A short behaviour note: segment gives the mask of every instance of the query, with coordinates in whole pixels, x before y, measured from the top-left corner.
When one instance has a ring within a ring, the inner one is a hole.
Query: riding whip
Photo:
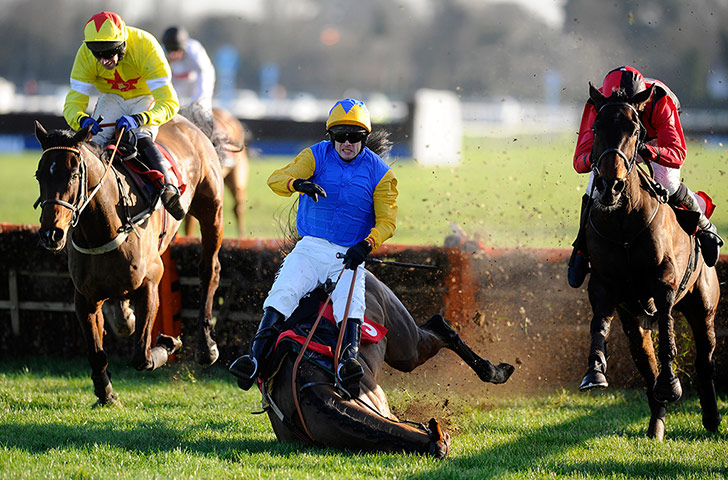
[[[439,269],[438,265],[419,264],[402,262],[396,261],[391,261],[383,260],[372,257],[368,257],[364,259],[364,263],[397,266],[407,268],[435,269]],[[337,253],[336,258],[342,258],[345,256],[341,253]]]

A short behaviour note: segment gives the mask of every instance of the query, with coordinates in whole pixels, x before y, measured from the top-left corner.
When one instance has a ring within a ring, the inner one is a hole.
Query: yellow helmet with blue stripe
[[[369,112],[363,102],[355,99],[348,98],[339,101],[334,105],[330,111],[326,124],[327,131],[333,127],[339,125],[352,125],[362,127],[369,133],[371,132],[371,124]]]
[[[111,12],[100,12],[91,17],[84,27],[84,42],[111,42],[118,43],[126,41],[128,34],[126,26],[123,20],[118,14]]]

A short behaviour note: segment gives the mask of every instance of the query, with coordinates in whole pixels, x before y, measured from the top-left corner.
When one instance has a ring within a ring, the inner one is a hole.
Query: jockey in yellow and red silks
[[[337,382],[353,397],[359,396],[363,370],[357,358],[365,307],[365,271],[360,266],[369,253],[393,235],[396,226],[397,206],[397,180],[391,169],[376,153],[366,146],[371,127],[369,114],[363,102],[348,98],[337,102],[330,111],[326,126],[329,138],[302,150],[291,163],[273,172],[268,179],[268,185],[277,195],[288,196],[298,193],[299,203],[296,221],[297,231],[302,238],[284,260],[264,303],[264,313],[247,355],[238,358],[229,369],[238,379],[238,386],[247,390],[253,385],[265,364],[284,320],[292,314],[302,297],[329,279],[338,281],[331,295],[335,321],[340,325],[346,319],[339,367],[336,373]]]
[[[118,14],[111,12],[101,12],[91,17],[84,27],[84,42],[77,51],[70,77],[71,89],[66,97],[63,114],[69,126],[74,129],[88,128],[95,142],[104,145],[113,140],[116,129],[122,128],[135,132],[139,151],[146,156],[150,168],[160,171],[164,177],[162,184],[162,200],[169,213],[181,221],[185,213],[179,202],[179,192],[173,181],[164,159],[154,143],[160,125],[170,120],[179,111],[179,102],[171,82],[171,71],[162,48],[153,35],[140,29],[127,26]],[[96,93],[100,94],[92,116],[87,113],[90,96]],[[101,126],[95,119],[102,115],[106,121],[115,122],[115,127]]]

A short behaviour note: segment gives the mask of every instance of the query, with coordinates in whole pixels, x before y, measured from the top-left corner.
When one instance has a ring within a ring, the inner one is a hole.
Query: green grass
[[[728,435],[707,433],[701,426],[698,399],[689,396],[668,409],[666,440],[662,443],[646,439],[647,407],[641,391],[609,391],[597,394],[559,391],[531,398],[508,394],[508,383],[499,398],[433,392],[440,401],[448,397],[449,429],[453,434],[450,457],[442,462],[418,455],[354,453],[277,443],[266,416],[250,414],[259,409],[259,393],[240,391],[223,368],[200,369],[196,366],[177,363],[152,373],[139,373],[117,360],[111,361],[115,387],[120,394],[124,407],[91,408],[93,395],[85,359],[23,359],[0,361],[0,478],[217,478],[315,478],[392,478],[619,479],[724,478],[728,473]],[[414,402],[412,392],[390,384],[390,401],[395,407]],[[720,408],[725,411],[727,402],[721,399]]]
[[[406,159],[397,159],[393,165],[399,184],[399,209],[398,226],[392,243],[441,245],[451,231],[450,224],[454,221],[469,234],[478,234],[491,246],[569,247],[576,233],[576,225],[581,196],[584,192],[587,176],[576,174],[571,165],[575,138],[543,136],[503,139],[465,139],[462,164],[456,167],[424,167]],[[0,155],[0,222],[38,224],[39,213],[31,208],[38,195],[38,187],[33,177],[39,154],[32,152],[19,155]],[[266,157],[252,160],[248,196],[246,227],[248,237],[275,238],[280,236],[279,218],[285,218],[293,199],[274,195],[266,185],[266,179],[271,172],[291,161],[291,157]],[[728,166],[726,151],[722,145],[713,147],[691,141],[687,162],[681,171],[686,183],[693,191],[704,190],[712,196],[718,207],[712,219],[722,233],[728,232],[728,182],[724,179]],[[225,202],[225,236],[235,236],[231,203],[232,196],[227,192]]]

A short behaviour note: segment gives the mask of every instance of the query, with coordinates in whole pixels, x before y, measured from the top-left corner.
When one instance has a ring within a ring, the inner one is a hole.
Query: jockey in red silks
[[[610,71],[605,77],[600,92],[608,98],[616,90],[623,89],[629,98],[655,85],[654,94],[640,113],[640,119],[646,131],[646,138],[638,146],[638,161],[652,161],[655,181],[664,187],[669,195],[668,204],[700,213],[697,235],[705,262],[710,267],[715,265],[723,242],[715,227],[708,219],[715,207],[710,198],[703,192],[694,193],[681,181],[680,170],[686,157],[686,144],[679,116],[681,110],[679,101],[675,95],[664,83],[654,79],[645,79],[638,70],[630,66],[623,66]],[[594,176],[592,155],[593,135],[592,127],[597,115],[594,104],[588,99],[583,111],[573,163],[575,170],[579,173],[590,173],[587,191],[582,200],[579,231],[569,263],[568,280],[570,286],[577,288],[581,286],[589,270],[584,231]]]

